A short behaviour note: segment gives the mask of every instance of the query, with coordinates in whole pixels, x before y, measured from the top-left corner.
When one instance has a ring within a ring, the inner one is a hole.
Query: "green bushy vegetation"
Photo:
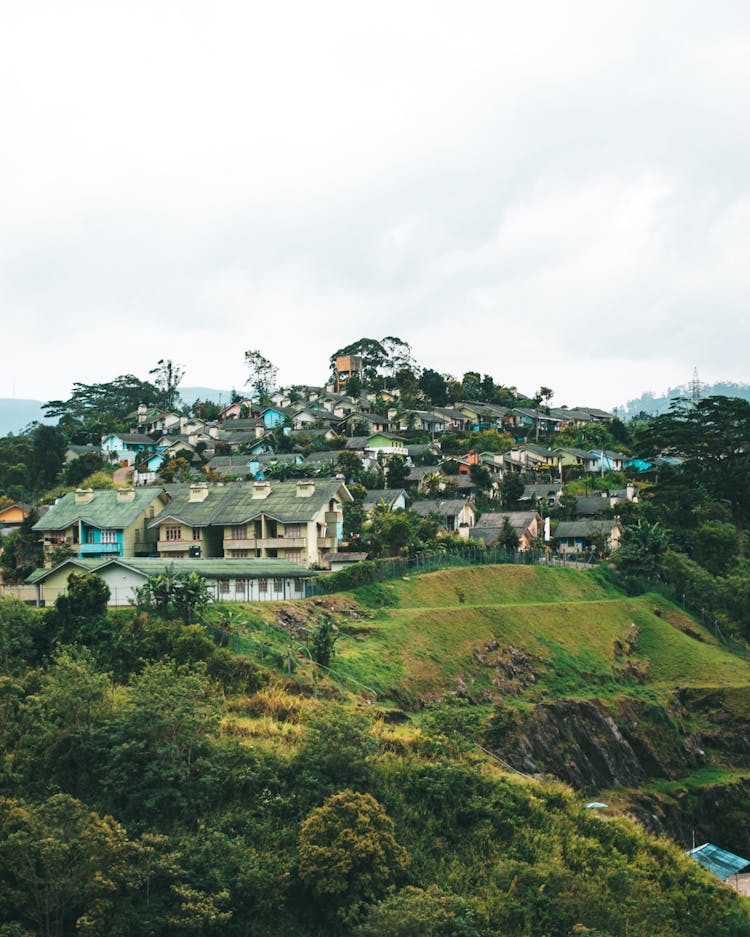
[[[374,584],[391,598],[364,606],[345,596],[285,605],[283,623],[274,607],[209,611],[210,627],[153,607],[110,613],[97,577],[81,577],[65,601],[44,612],[14,602],[0,602],[0,799],[0,902],[3,934],[225,935],[439,935],[539,937],[580,934],[703,935],[708,922],[717,936],[750,934],[750,920],[742,900],[719,885],[668,841],[654,839],[629,820],[595,816],[568,787],[506,774],[470,740],[496,709],[448,691],[489,639],[503,634],[543,664],[548,690],[585,671],[611,679],[612,634],[624,639],[626,621],[637,620],[642,643],[653,630],[651,690],[674,677],[666,662],[685,641],[699,649],[694,664],[713,659],[714,677],[741,683],[744,664],[723,651],[707,633],[700,642],[649,610],[651,601],[619,596],[594,576],[567,570],[490,568],[440,572],[406,581]],[[326,670],[301,651],[322,620],[337,637]],[[407,724],[388,696],[389,688],[423,709]],[[228,632],[240,638],[245,655],[217,645]],[[377,700],[352,682],[381,684]],[[284,645],[295,648],[293,673],[285,666]]]

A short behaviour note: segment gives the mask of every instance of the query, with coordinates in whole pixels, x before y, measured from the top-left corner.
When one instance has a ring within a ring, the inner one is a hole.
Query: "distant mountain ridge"
[[[9,398],[0,398],[0,436],[19,433],[27,426],[34,421],[49,423],[55,422],[45,418],[42,409],[43,402],[38,400]]]
[[[16,398],[0,398],[0,436],[11,434],[15,435],[19,433],[32,422],[42,422],[53,425],[56,421],[45,417],[42,408],[46,401]],[[184,404],[189,406],[197,400],[210,401],[228,405],[231,399],[232,391],[201,387],[186,387],[180,389],[180,397]]]
[[[664,394],[658,396],[651,391],[644,392],[640,397],[632,399],[617,407],[615,411],[620,418],[627,420],[642,412],[651,415],[666,412],[672,401],[680,397],[687,398],[692,397],[693,389],[691,384],[683,384],[672,388],[668,388]],[[700,383],[700,394],[701,398],[712,396],[738,397],[750,401],[750,384],[733,382],[719,382],[712,384]]]

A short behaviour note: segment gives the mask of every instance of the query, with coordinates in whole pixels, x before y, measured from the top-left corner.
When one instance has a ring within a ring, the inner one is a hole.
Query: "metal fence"
[[[650,584],[649,589],[679,606],[690,615],[700,621],[702,625],[712,632],[722,645],[732,652],[750,661],[750,643],[722,629],[716,616],[712,611],[704,608],[698,608],[686,601],[686,596],[667,584],[660,582]]]
[[[352,564],[351,568],[306,582],[306,598],[341,591],[346,591],[369,582],[380,582],[413,574],[427,573],[445,568],[505,564],[585,568],[592,564],[569,558],[571,554],[559,556],[546,550],[515,551],[508,549],[479,549],[472,546],[444,551],[423,552],[409,557],[387,558],[365,562],[365,564]],[[356,566],[367,566],[367,573],[357,582]]]

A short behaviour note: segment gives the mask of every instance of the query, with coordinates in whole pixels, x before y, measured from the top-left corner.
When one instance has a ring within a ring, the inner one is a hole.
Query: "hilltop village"
[[[616,415],[593,406],[552,406],[553,389],[543,386],[528,396],[472,371],[459,380],[416,365],[406,342],[361,339],[332,355],[327,385],[276,387],[276,368],[258,351],[247,352],[249,394],[234,393],[229,405],[197,400],[188,407],[179,404],[180,367],[162,359],[152,373],[153,383],[125,375],[106,385],[76,385],[72,398],[45,405],[58,426],[32,426],[25,436],[3,439],[8,461],[27,463],[0,468],[0,529],[6,541],[3,565],[5,583],[26,583],[24,598],[48,603],[65,590],[70,573],[84,569],[105,573],[115,602],[125,604],[146,578],[168,562],[201,571],[219,600],[259,600],[303,596],[306,578],[366,560],[443,550],[504,550],[531,562],[594,562],[616,555],[627,529],[657,518],[665,528],[700,526],[701,518],[662,510],[659,482],[692,470],[690,443],[655,431],[670,418],[641,417],[624,424]],[[703,524],[735,524],[739,556],[742,523],[708,487],[704,497],[714,507],[701,510]],[[682,401],[674,406],[676,426],[699,401]]]
[[[297,596],[301,587],[300,569],[290,577],[289,564],[314,570],[332,569],[373,556],[474,543],[520,551],[543,550],[561,555],[604,556],[617,549],[622,530],[614,505],[637,498],[636,486],[622,481],[628,455],[611,447],[613,415],[592,407],[553,408],[542,402],[553,393],[544,387],[537,396],[504,405],[488,400],[447,400],[449,387],[440,375],[424,371],[421,382],[442,405],[433,402],[410,370],[411,388],[402,368],[392,380],[380,378],[365,355],[351,353],[334,357],[334,377],[326,387],[260,388],[256,394],[237,398],[209,418],[199,415],[211,406],[200,403],[187,413],[142,403],[124,417],[125,430],[105,432],[97,443],[65,443],[65,474],[74,475],[79,464],[106,473],[104,487],[86,483],[40,507],[44,514],[31,527],[41,541],[45,571],[34,572],[39,596],[56,597],[75,568],[110,568],[114,560],[132,561],[116,569],[121,579],[128,564],[137,577],[163,560],[212,560],[211,575],[221,597],[277,598],[277,592]],[[6,527],[29,516],[33,507],[18,502],[6,505],[0,516]],[[564,481],[584,477],[596,478],[590,497],[566,495]],[[473,390],[472,377],[484,396],[500,397],[491,380],[465,374],[460,390]],[[263,565],[262,576],[245,575],[232,561],[252,559],[280,561]],[[397,529],[382,529],[396,518]]]
[[[278,388],[274,366],[258,352],[247,352],[248,390],[229,401],[179,401],[180,367],[161,360],[146,382],[128,374],[102,385],[74,385],[72,397],[45,405],[51,421],[0,439],[0,662],[0,933],[62,936],[70,934],[352,937],[562,937],[566,935],[750,935],[750,773],[748,751],[750,600],[747,529],[750,518],[750,402],[720,395],[677,400],[666,414],[629,419],[587,405],[555,406],[548,386],[527,394],[471,371],[458,380],[409,363],[408,348],[393,339],[361,341],[334,354],[326,385]]]

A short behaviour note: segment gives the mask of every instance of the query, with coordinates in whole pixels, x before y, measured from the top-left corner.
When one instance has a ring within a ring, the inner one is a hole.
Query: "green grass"
[[[715,765],[709,765],[698,770],[689,775],[674,779],[654,779],[643,789],[648,792],[654,792],[669,795],[686,790],[690,791],[704,789],[710,787],[721,787],[750,779],[750,768],[727,768]]]
[[[577,570],[538,566],[503,565],[447,569],[393,583],[393,592],[401,608],[446,608],[464,605],[490,605],[592,600],[620,596],[613,587],[604,586],[592,573]]]
[[[411,708],[460,689],[479,702],[500,698],[536,699],[553,695],[602,696],[624,692],[641,696],[670,693],[677,687],[715,687],[750,701],[750,665],[721,646],[716,638],[682,611],[657,595],[627,597],[594,571],[560,568],[508,565],[448,569],[377,585],[377,590],[332,597],[330,610],[342,629],[331,666],[332,676],[347,691],[372,690],[380,702]],[[279,626],[271,603],[260,611],[254,607],[240,633],[240,651],[252,657],[272,667],[281,667],[290,647],[300,645]],[[508,685],[503,655],[521,653],[536,677],[533,683]],[[312,625],[321,611],[318,604],[285,603],[303,625]],[[637,645],[630,657],[615,654],[615,642],[623,643],[634,625],[639,629]],[[624,666],[636,660],[639,676],[623,676]],[[502,659],[493,666],[488,666],[498,654]],[[353,607],[358,610],[355,619],[348,614]]]
[[[407,703],[421,697],[434,698],[465,683],[474,694],[491,685],[492,673],[477,663],[474,656],[494,640],[502,647],[520,648],[534,657],[538,677],[532,693],[585,694],[623,690],[614,652],[614,640],[622,641],[633,624],[640,630],[637,647],[632,656],[645,665],[647,675],[641,687],[634,683],[631,690],[640,691],[688,686],[744,687],[750,685],[750,665],[722,648],[710,634],[659,596],[626,597],[585,571],[539,567],[501,566],[442,571],[391,584],[398,608],[380,608],[371,620],[372,632],[362,641],[340,642],[334,668],[338,672],[374,687],[380,696]],[[699,641],[679,629],[686,623],[702,637]]]

